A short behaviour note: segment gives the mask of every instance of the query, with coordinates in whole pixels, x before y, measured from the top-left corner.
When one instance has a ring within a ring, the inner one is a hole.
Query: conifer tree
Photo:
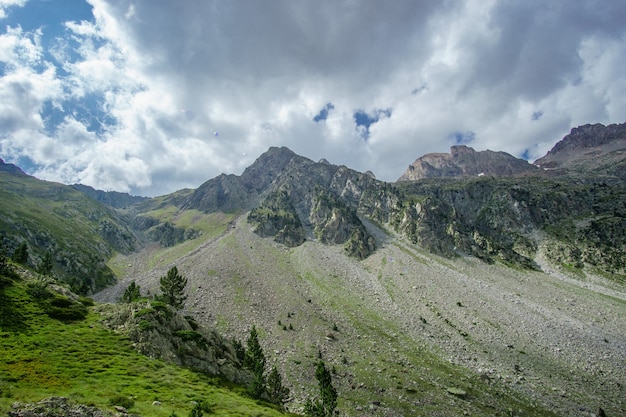
[[[267,378],[267,391],[271,402],[278,405],[282,408],[284,404],[288,401],[290,390],[282,385],[282,379],[276,367],[277,366],[273,366],[271,371]]]
[[[160,288],[161,294],[159,298],[176,309],[182,309],[182,308],[187,297],[184,293],[187,283],[187,279],[178,273],[177,267],[174,266],[168,270],[167,275],[160,278]]]
[[[141,295],[140,292],[140,286],[136,285],[136,284],[133,280],[126,289],[122,297],[122,302],[129,303],[133,302],[139,299]]]
[[[22,242],[15,250],[12,257],[12,260],[17,263],[22,264],[26,264],[28,260],[29,253],[28,252],[28,246],[26,242]]]
[[[53,266],[53,261],[52,254],[48,251],[47,251],[37,269],[39,273],[45,276],[50,276],[52,272]]]
[[[319,361],[316,370],[316,378],[319,384],[319,398],[314,401],[307,399],[304,410],[306,415],[310,417],[328,417],[333,416],[337,403],[337,394],[336,390],[332,384],[332,375],[325,366],[324,361]]]
[[[249,389],[252,397],[256,399],[260,399],[266,391],[266,382],[264,374],[266,360],[262,349],[258,340],[258,335],[254,324],[251,329],[250,334],[247,340],[246,353],[244,361],[244,367],[252,371],[253,375],[253,380]]]

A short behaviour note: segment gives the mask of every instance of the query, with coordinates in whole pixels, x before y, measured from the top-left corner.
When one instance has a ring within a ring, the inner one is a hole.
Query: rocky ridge
[[[545,169],[565,169],[577,172],[610,175],[626,178],[626,123],[621,124],[612,124],[607,126],[600,124],[589,124],[574,128],[543,157],[536,160],[534,164]]]
[[[115,331],[127,335],[134,343],[134,347],[146,356],[189,368],[213,376],[220,377],[232,383],[245,385],[251,381],[250,371],[244,370],[232,341],[227,340],[213,329],[198,324],[193,317],[184,315],[166,304],[156,301],[142,301],[113,306],[109,305],[98,307],[105,325]]]
[[[504,152],[496,152],[488,150],[476,152],[473,148],[462,145],[451,147],[450,153],[429,153],[415,160],[397,181],[414,181],[426,178],[455,178],[471,176],[511,176],[538,171],[537,167],[523,160]]]

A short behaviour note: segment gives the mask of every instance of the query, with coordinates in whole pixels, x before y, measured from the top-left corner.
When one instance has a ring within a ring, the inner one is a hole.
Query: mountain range
[[[240,175],[220,175],[197,187],[154,198],[143,198],[41,181],[0,160],[0,237],[9,255],[26,242],[30,251],[25,265],[35,269],[49,252],[54,259],[53,276],[76,292],[92,295],[98,302],[117,302],[131,281],[138,283],[146,295],[158,293],[159,278],[174,264],[189,278],[186,313],[227,336],[242,340],[253,323],[261,330],[270,361],[284,368],[296,412],[310,391],[309,369],[320,357],[334,365],[343,415],[588,415],[601,407],[610,415],[624,413],[624,369],[615,364],[623,363],[626,340],[622,319],[626,304],[626,124],[576,127],[544,156],[532,164],[502,152],[476,151],[466,146],[452,146],[450,154],[429,154],[417,159],[394,184],[378,180],[372,175],[322,161],[315,162],[283,147],[271,147]]]

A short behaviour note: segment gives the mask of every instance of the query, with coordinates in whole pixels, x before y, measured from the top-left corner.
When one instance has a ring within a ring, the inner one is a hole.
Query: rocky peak
[[[467,145],[452,146],[449,153],[429,153],[419,158],[412,163],[398,181],[412,181],[427,178],[447,177],[451,178],[486,175],[501,176],[511,176],[537,170],[535,166],[522,159],[516,158],[506,152],[496,152],[488,150],[478,152]]]
[[[602,170],[612,172],[618,166],[623,165],[626,158],[626,123],[621,124],[613,124],[606,126],[602,124],[588,124],[574,128],[543,157],[533,162],[538,166],[551,169],[560,168],[572,168],[584,171],[591,171]]]
[[[0,158],[0,172],[5,172],[17,174],[22,175],[28,175],[17,166],[13,164],[8,163],[10,164],[5,163],[3,159]]]

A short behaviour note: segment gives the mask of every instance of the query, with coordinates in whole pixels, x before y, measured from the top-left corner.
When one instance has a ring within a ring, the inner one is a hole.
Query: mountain
[[[545,169],[567,169],[578,172],[611,175],[626,178],[626,123],[621,124],[614,124],[606,126],[601,124],[589,124],[574,128],[543,157],[536,160],[534,164]]]
[[[20,168],[13,164],[9,164],[5,163],[0,157],[0,172],[13,173],[11,174],[22,175],[27,175]]]
[[[136,196],[132,196],[127,193],[123,193],[112,191],[108,191],[97,190],[89,186],[81,184],[74,184],[72,187],[97,201],[108,205],[115,208],[124,208],[138,203],[147,199],[147,197]]]
[[[297,413],[312,394],[315,367],[320,358],[332,367],[342,416],[479,415],[588,415],[602,407],[608,415],[623,415],[626,371],[621,365],[626,338],[622,314],[626,301],[626,181],[608,170],[541,169],[522,161],[520,170],[512,169],[521,161],[494,151],[477,152],[465,147],[452,150],[470,175],[389,182],[323,160],[316,162],[277,146],[264,153],[240,175],[222,175],[209,180],[196,189],[186,189],[117,209],[91,201],[131,231],[137,242],[136,250],[107,252],[107,265],[119,281],[94,295],[98,302],[117,303],[130,283],[134,281],[148,298],[159,292],[159,281],[173,265],[189,280],[184,315],[217,330],[228,339],[244,340],[252,324],[257,328],[268,363],[281,369],[292,396],[289,409]],[[38,180],[8,173],[14,188]],[[148,311],[131,311],[134,325],[150,327],[140,317]],[[477,171],[489,159],[501,174]],[[62,229],[71,220],[55,217],[49,220]],[[30,239],[18,229],[15,235],[11,244]],[[75,205],[74,197],[63,200],[67,211]],[[147,345],[145,353],[157,348]]]
[[[130,228],[112,208],[101,204],[69,186],[40,180],[24,173],[21,169],[9,164],[1,164],[0,169],[0,241],[8,254],[12,254],[23,243],[27,244],[28,254],[25,264],[35,268],[40,265],[46,253],[50,253],[53,259],[52,274],[72,286],[74,290],[84,293],[98,291],[115,282],[115,275],[106,262],[117,253],[130,253],[140,246],[134,233]]]
[[[426,178],[455,178],[471,176],[508,176],[536,172],[538,168],[524,160],[516,158],[504,152],[494,152],[489,150],[476,152],[472,147],[462,145],[451,147],[450,153],[433,153],[427,154],[415,160],[397,181],[413,181]]]

